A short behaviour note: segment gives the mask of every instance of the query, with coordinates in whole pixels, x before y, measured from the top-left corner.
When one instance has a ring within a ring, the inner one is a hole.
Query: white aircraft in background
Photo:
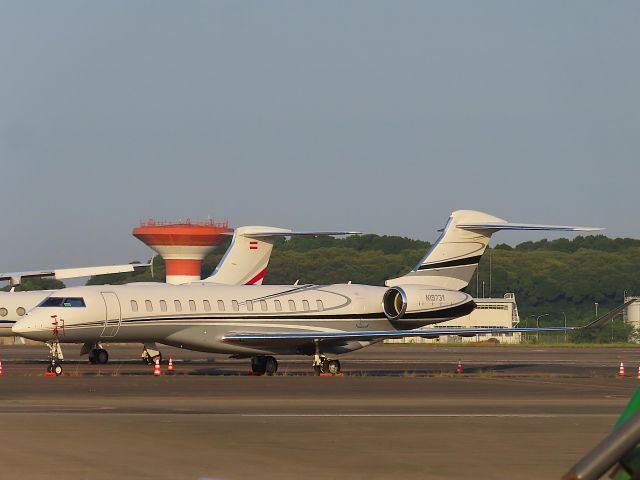
[[[359,234],[359,232],[328,231],[324,232],[296,232],[286,229],[261,226],[244,226],[234,230],[232,242],[213,273],[206,281],[220,285],[261,285],[266,272],[275,239],[279,237],[308,236],[317,236],[326,235],[333,236]],[[57,279],[64,279],[134,271],[134,267],[150,266],[148,264],[129,264],[116,266],[79,268],[32,272],[21,272],[0,274],[0,280],[10,280],[12,292],[0,292],[0,336],[16,336],[12,329],[16,321],[57,291],[49,290],[14,292],[13,289],[20,284],[21,278],[34,277],[53,277]],[[101,342],[111,340],[108,335],[101,335],[96,338],[92,335],[82,344],[81,355],[88,354],[90,362],[104,364],[108,362],[108,353]],[[153,341],[142,341],[144,347],[142,358],[148,363],[154,363],[156,357],[160,357],[160,352]],[[166,284],[155,282],[139,283],[131,285],[148,287]],[[61,302],[61,306],[69,307],[71,302]],[[107,286],[99,286],[104,290]]]
[[[15,335],[11,330],[13,324],[30,310],[56,290],[14,291],[21,284],[23,278],[42,278],[50,277],[59,280],[118,273],[133,272],[135,268],[149,267],[149,264],[125,264],[121,265],[69,268],[46,270],[4,273],[0,273],[0,281],[8,281],[11,288],[10,292],[0,292],[0,337],[6,337]]]
[[[30,339],[48,342],[52,362],[48,369],[58,374],[62,373],[60,343],[93,343],[107,339],[119,342],[154,342],[199,351],[229,354],[237,358],[252,358],[252,370],[259,374],[274,374],[278,367],[275,355],[308,355],[313,357],[314,372],[340,372],[340,363],[335,357],[389,338],[416,336],[433,338],[442,335],[471,335],[493,333],[572,330],[583,327],[435,329],[421,330],[423,326],[435,324],[468,314],[476,307],[473,298],[460,290],[467,286],[493,233],[499,230],[595,231],[600,229],[583,227],[517,224],[477,211],[461,210],[452,213],[440,237],[414,269],[406,275],[386,281],[387,287],[351,284],[317,285],[221,285],[212,278],[186,285],[150,284],[132,284],[120,286],[88,286],[62,289],[48,298],[13,326],[13,333]],[[259,247],[249,252],[260,252],[261,238],[271,238],[279,232],[254,233],[250,244]]]

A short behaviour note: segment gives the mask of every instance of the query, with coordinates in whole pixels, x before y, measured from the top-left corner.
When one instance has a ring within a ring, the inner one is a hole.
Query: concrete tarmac
[[[344,377],[311,377],[308,358],[280,359],[279,375],[272,377],[247,376],[248,361],[165,348],[163,354],[176,359],[176,375],[153,378],[150,367],[138,364],[139,348],[111,346],[112,364],[92,367],[75,355],[76,346],[66,348],[65,376],[57,378],[42,377],[47,351],[41,347],[0,347],[5,374],[0,380],[0,478],[59,479],[71,478],[214,479],[316,479],[450,478],[526,479],[559,478],[574,462],[609,431],[640,380],[635,379],[640,349],[579,348],[463,347],[380,345],[343,357]],[[615,377],[620,359],[627,365],[627,378]],[[464,375],[453,374],[458,359],[463,360]]]

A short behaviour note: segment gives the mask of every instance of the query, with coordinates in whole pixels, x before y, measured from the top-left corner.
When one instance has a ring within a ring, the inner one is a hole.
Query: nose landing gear
[[[52,375],[58,376],[62,375],[63,370],[61,364],[64,360],[63,354],[59,342],[56,340],[46,343],[50,350],[49,357],[50,362],[47,367],[47,374]]]

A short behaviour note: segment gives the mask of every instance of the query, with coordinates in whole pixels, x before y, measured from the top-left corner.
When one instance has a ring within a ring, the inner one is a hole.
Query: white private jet
[[[62,373],[60,343],[88,343],[107,339],[122,342],[154,342],[199,351],[229,354],[237,358],[252,358],[252,370],[258,374],[274,374],[278,367],[275,355],[312,355],[315,374],[340,372],[340,363],[335,357],[389,338],[416,336],[433,338],[442,335],[470,336],[475,334],[566,330],[562,327],[524,328],[419,329],[424,326],[450,320],[469,313],[476,307],[473,298],[460,290],[467,286],[493,233],[499,230],[597,231],[601,229],[585,227],[515,224],[481,212],[462,210],[452,213],[440,237],[414,269],[406,275],[386,282],[386,287],[353,284],[315,285],[220,285],[209,279],[187,285],[135,284],[120,286],[87,286],[64,289],[51,296],[13,326],[14,333],[30,339],[47,342],[51,352],[50,372]],[[252,242],[259,246],[261,238],[280,234],[276,232],[261,232],[254,235]]]
[[[72,268],[4,273],[0,273],[0,281],[8,281],[11,288],[10,292],[0,292],[0,337],[15,336],[11,329],[15,322],[24,316],[27,312],[40,303],[56,290],[14,291],[22,282],[22,278],[44,278],[49,277],[60,280],[118,273],[133,272],[135,268],[149,267],[149,264],[125,264],[118,265]]]

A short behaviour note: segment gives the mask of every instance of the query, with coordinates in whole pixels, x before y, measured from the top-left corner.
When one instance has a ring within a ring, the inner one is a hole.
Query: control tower
[[[193,223],[189,220],[176,222],[161,222],[151,219],[141,222],[139,226],[133,229],[133,235],[161,255],[166,265],[166,282],[172,284],[181,284],[201,280],[201,264],[204,257],[214,248],[228,238],[227,234],[234,231],[228,227],[228,221],[218,223],[211,219],[205,222]]]

